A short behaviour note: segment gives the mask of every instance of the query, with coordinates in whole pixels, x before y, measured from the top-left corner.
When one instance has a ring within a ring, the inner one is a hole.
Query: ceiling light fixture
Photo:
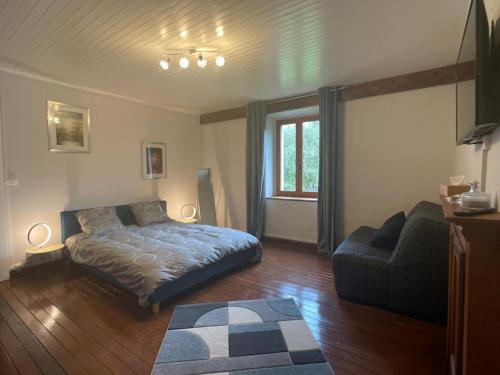
[[[179,63],[180,67],[184,69],[188,68],[190,63],[188,58],[184,56],[181,59],[180,57]]]
[[[197,64],[200,68],[205,68],[207,65],[207,61],[200,52],[198,59]]]
[[[215,62],[218,67],[221,67],[225,65],[225,60],[224,55],[223,57],[220,53],[216,58]]]
[[[160,60],[160,65],[163,70],[168,70],[169,68],[170,62],[170,58],[169,56],[166,60],[165,58]]]
[[[163,70],[168,70],[171,66],[171,62],[173,57],[178,57],[178,61],[180,68],[185,69],[189,67],[190,63],[189,56],[195,54],[198,56],[196,63],[201,68],[206,68],[208,65],[208,57],[213,58],[215,55],[215,64],[219,67],[225,66],[225,59],[220,50],[201,48],[191,47],[188,49],[173,49],[164,51],[163,57],[160,59],[159,64]]]
[[[224,34],[224,30],[223,26],[217,26],[216,29],[216,34],[218,37],[222,37]]]

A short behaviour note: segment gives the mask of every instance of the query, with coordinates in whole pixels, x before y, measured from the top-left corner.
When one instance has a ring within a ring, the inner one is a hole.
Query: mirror
[[[198,198],[198,202],[199,208],[198,212],[199,218],[199,223],[202,224],[217,226],[217,223],[215,207],[215,203],[210,169],[198,169],[196,173],[197,180]]]

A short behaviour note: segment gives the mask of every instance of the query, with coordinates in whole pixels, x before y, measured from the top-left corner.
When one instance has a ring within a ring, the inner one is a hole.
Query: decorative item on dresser
[[[454,195],[463,193],[468,191],[470,187],[468,184],[452,185],[441,184],[440,187],[440,194],[444,196],[452,196]]]
[[[500,374],[500,230],[500,213],[485,214],[469,217],[456,216],[455,212],[458,208],[448,203],[446,199],[442,198],[443,211],[446,218],[451,224],[449,258],[449,293],[448,316],[448,354],[450,361],[450,373],[458,375],[473,374]]]

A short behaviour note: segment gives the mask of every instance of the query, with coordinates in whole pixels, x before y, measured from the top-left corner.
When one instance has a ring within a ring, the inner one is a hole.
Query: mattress
[[[227,228],[220,228],[207,225],[187,224],[175,222],[153,224],[143,227],[133,225],[96,235],[81,233],[76,234],[66,239],[65,243],[72,260],[77,263],[95,268],[114,278],[125,287],[131,290],[138,296],[139,304],[146,305],[149,297],[157,288],[164,284],[175,280],[189,272],[200,269],[217,262],[230,255],[256,247],[261,248],[260,242],[253,236],[247,233]]]

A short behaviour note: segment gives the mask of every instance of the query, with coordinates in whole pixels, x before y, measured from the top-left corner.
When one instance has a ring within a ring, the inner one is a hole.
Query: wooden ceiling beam
[[[370,97],[443,85],[450,84],[460,81],[470,80],[474,78],[474,62],[467,62],[457,65],[453,65],[392,77],[352,85],[344,88],[342,95],[342,100],[346,101]],[[274,113],[320,105],[318,94],[312,94],[278,101],[271,101],[267,106],[268,113]],[[246,107],[241,107],[226,110],[203,114],[200,117],[200,124],[206,124],[244,118],[246,117]]]

